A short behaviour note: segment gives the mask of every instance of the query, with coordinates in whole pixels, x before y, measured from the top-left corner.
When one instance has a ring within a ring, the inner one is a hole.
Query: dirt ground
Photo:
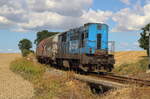
[[[11,61],[18,57],[20,57],[20,55],[18,54],[0,54],[0,99],[30,99],[34,94],[34,90],[32,84],[31,84],[27,81],[24,80],[21,76],[17,75],[14,73],[9,69],[9,65]]]
[[[125,64],[129,63],[127,64],[134,63],[140,60],[141,58],[146,56],[146,51],[124,51],[122,52],[116,52],[115,54],[115,58],[116,62],[115,66],[120,66],[120,65],[125,63]]]

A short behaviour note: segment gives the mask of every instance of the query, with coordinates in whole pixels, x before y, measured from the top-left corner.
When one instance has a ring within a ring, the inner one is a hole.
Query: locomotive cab
[[[98,24],[88,24],[88,33],[87,46],[86,47],[92,50],[92,54],[96,54],[94,53],[98,51],[96,50],[100,50],[97,52],[101,52],[99,51],[105,52],[103,51],[107,52],[108,48],[108,26],[106,24],[102,24],[96,23]],[[86,52],[90,54],[90,50],[89,52]]]
[[[86,44],[86,47],[85,47],[87,50],[86,55],[89,57],[85,59],[89,60],[85,62],[90,62],[85,64],[90,64],[92,65],[89,71],[95,71],[104,70],[111,71],[113,69],[113,65],[115,64],[114,56],[108,53],[108,26],[105,24],[96,23],[94,24],[90,23],[92,24],[86,24],[85,26],[89,27],[88,28],[88,36]]]

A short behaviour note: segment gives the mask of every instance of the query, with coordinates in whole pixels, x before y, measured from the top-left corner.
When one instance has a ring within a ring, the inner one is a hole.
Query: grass
[[[146,71],[148,68],[148,57],[143,57],[142,59],[135,63],[126,64],[128,63],[126,63],[116,67],[115,68],[113,72],[120,74],[125,74],[123,75],[128,74],[136,74],[146,72]]]
[[[115,65],[116,67],[121,65],[124,64],[129,63],[127,64],[135,63],[142,59],[143,56],[147,56],[146,51],[124,51],[120,52],[115,52],[114,56],[115,55],[116,64]]]
[[[102,97],[102,99],[149,99],[150,96],[149,92],[150,94],[150,87],[141,87],[133,85],[129,87],[116,90],[113,90],[109,92]]]
[[[54,76],[49,75],[46,79],[41,80],[37,85],[38,85],[36,89],[37,89],[37,95],[33,98],[38,99],[51,99],[55,98],[60,99],[88,99],[92,97],[92,94],[91,94],[89,89],[88,89],[87,85],[79,82],[78,81],[70,80],[64,77]]]
[[[33,99],[55,99],[53,98],[60,99],[92,99],[98,96],[92,94],[89,87],[88,87],[86,83],[82,83],[78,81],[72,79],[71,76],[73,75],[72,73],[68,73],[65,75],[60,75],[50,74],[45,70],[47,69],[45,65],[42,65],[38,63],[31,61],[30,61],[25,58],[21,58],[16,60],[12,62],[11,61],[10,69],[14,72],[20,75],[25,79],[30,81],[33,84],[35,92],[35,97],[34,95]]]
[[[22,58],[20,58],[12,62],[11,63],[10,69],[15,72],[21,75],[26,79],[31,80],[37,77],[42,75],[44,73],[45,69],[41,64],[35,63],[32,62],[27,60],[28,59]]]

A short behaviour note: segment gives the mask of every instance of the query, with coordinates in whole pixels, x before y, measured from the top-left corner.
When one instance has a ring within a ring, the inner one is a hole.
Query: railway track
[[[127,84],[134,84],[142,86],[150,86],[150,81],[148,80],[143,80],[135,78],[127,77],[113,74],[108,74],[110,73],[101,75],[96,74],[92,74],[93,77],[101,78],[107,80],[120,83]]]
[[[135,78],[128,77],[114,74],[110,73],[104,73],[100,74],[96,73],[87,73],[89,74],[85,73],[80,73],[82,72],[79,73],[78,71],[78,73],[74,71],[75,74],[77,74],[76,78],[81,80],[84,78],[77,77],[81,75],[82,76],[86,77],[87,76],[87,78],[85,80],[85,81],[90,82],[90,78],[96,79],[95,80],[95,82],[100,80],[102,81],[102,80],[106,81],[110,82],[108,81],[122,84],[130,85],[128,84],[134,84],[142,86],[150,86],[150,80],[143,80]],[[65,71],[69,71],[67,70],[65,70],[61,69],[61,70]],[[93,82],[94,84],[94,81],[92,81]]]

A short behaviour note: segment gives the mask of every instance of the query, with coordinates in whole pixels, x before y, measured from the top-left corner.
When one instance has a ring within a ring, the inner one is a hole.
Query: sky
[[[71,28],[79,27],[86,23],[92,22],[108,24],[109,28],[109,41],[115,41],[115,50],[118,51],[143,50],[138,46],[138,40],[140,37],[141,28],[145,26],[146,24],[150,23],[150,0],[0,0],[0,53],[13,53],[19,52],[18,43],[21,39],[26,38],[34,42],[37,32],[46,29],[50,31],[59,31],[59,32],[68,30]],[[35,49],[35,44],[34,47]]]

